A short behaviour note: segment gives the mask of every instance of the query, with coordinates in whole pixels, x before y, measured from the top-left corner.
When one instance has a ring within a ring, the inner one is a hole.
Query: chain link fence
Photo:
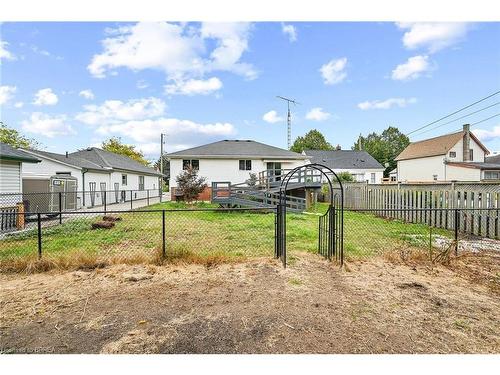
[[[65,212],[55,219],[43,213],[36,213],[25,229],[2,234],[0,238],[0,265],[5,269],[22,267],[30,262],[43,260],[61,265],[76,265],[107,263],[160,263],[164,261],[211,262],[229,261],[250,256],[271,256],[274,250],[275,209],[176,209],[154,210]]]
[[[162,201],[162,193],[157,189],[147,189],[145,190],[104,190],[100,191],[48,192],[20,193],[4,193],[0,194],[0,233],[24,229],[24,225],[31,218],[35,217],[37,213],[43,213],[44,216],[53,217],[60,216],[60,212],[67,212],[93,210],[127,210],[151,205]],[[19,213],[28,220],[20,220]]]
[[[76,266],[88,264],[131,263],[161,263],[165,261],[180,261],[205,263],[230,261],[254,257],[272,257],[276,246],[276,208],[221,209],[217,208],[170,209],[115,211],[81,211],[63,212],[55,217],[48,213],[1,213],[2,216],[15,217],[14,222],[23,221],[22,229],[12,230],[0,234],[0,269],[24,269],[32,262],[42,260],[65,266]],[[470,234],[462,229],[475,224],[477,213],[467,210],[422,210],[421,215],[440,215],[454,221],[453,230],[422,223],[410,222],[411,214],[403,211],[400,217],[391,217],[383,210],[344,210],[344,256],[347,261],[383,255],[394,255],[404,259],[414,255],[423,256],[433,261],[454,256],[462,252],[490,250],[500,251],[500,240]],[[315,212],[301,213],[288,213],[286,217],[286,235],[288,258],[290,262],[302,252],[317,253],[321,240],[319,236],[319,218],[328,208],[322,204]],[[496,229],[499,222],[487,222]],[[491,217],[488,212],[483,217]]]

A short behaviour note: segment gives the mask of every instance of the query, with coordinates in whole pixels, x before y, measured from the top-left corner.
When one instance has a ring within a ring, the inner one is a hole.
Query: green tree
[[[323,134],[317,130],[313,129],[303,136],[297,137],[292,146],[290,150],[295,152],[300,153],[305,150],[332,150],[335,148],[328,142],[327,142]]]
[[[149,166],[150,163],[145,159],[143,153],[135,149],[135,146],[122,143],[121,138],[117,137],[113,137],[103,142],[101,147],[105,150],[113,153],[123,155],[129,157],[134,160],[144,165]]]
[[[17,148],[36,149],[40,147],[40,143],[38,141],[26,137],[13,128],[9,128],[7,125],[0,121],[0,142],[8,144],[13,147]]]
[[[388,165],[384,171],[384,176],[388,177],[390,171],[397,167],[397,162],[394,160],[398,154],[402,152],[404,148],[408,146],[410,142],[408,137],[399,131],[397,127],[390,126],[380,134],[373,132],[364,137],[361,134],[357,142],[352,147],[353,150],[365,150],[379,162],[383,165]]]
[[[177,189],[182,192],[184,200],[190,203],[191,202],[198,197],[199,194],[203,192],[207,185],[205,182],[207,180],[203,177],[198,177],[197,172],[194,168],[190,167],[185,170],[176,177],[177,185]]]
[[[163,177],[163,186],[167,186],[169,184],[170,172],[170,163],[166,156],[164,154],[163,157],[163,173],[166,177]],[[161,170],[160,164],[162,160],[161,156],[154,164],[154,168],[158,170],[158,171],[162,171]]]

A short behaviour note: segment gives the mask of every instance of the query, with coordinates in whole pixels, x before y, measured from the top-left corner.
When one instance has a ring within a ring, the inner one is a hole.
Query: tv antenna
[[[291,147],[291,120],[290,103],[293,103],[294,105],[301,104],[292,99],[286,98],[282,96],[278,96],[276,97],[287,102],[287,137],[288,149],[292,148]]]

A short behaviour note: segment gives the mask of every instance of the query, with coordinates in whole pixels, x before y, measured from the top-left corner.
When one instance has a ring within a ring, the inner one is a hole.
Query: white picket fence
[[[458,230],[463,233],[496,239],[500,239],[500,183],[462,183],[410,184],[390,184],[370,185],[362,183],[345,183],[344,204],[346,208],[374,210],[375,215],[392,218],[414,223],[424,223],[439,228],[455,230],[455,215],[458,215]]]

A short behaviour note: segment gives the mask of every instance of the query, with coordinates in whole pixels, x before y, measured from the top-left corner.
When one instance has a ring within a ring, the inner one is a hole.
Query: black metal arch
[[[341,265],[343,265],[343,225],[344,195],[342,182],[336,173],[330,168],[324,165],[316,163],[311,163],[294,168],[285,175],[281,182],[279,194],[279,203],[277,207],[276,233],[275,250],[275,257],[281,259],[285,268],[286,266],[286,193],[290,180],[298,171],[312,169],[319,171],[327,179],[330,189],[330,205],[327,212],[319,218],[318,249],[319,253],[330,260],[334,256],[340,260]],[[339,207],[335,206],[337,193],[334,194],[334,188],[330,177],[325,170],[335,176],[340,188],[340,194]]]

